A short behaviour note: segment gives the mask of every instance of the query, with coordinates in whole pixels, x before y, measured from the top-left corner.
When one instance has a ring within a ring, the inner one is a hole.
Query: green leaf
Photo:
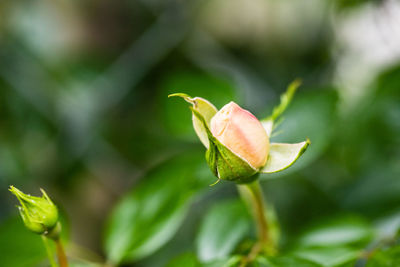
[[[305,151],[311,142],[308,140],[303,142],[295,144],[275,143],[270,143],[270,149],[268,159],[266,164],[261,171],[263,173],[273,173],[281,171],[291,166]]]
[[[193,194],[211,182],[209,175],[206,179],[200,179],[202,156],[198,153],[191,152],[179,156],[167,161],[148,173],[142,178],[142,182],[138,185],[126,196],[117,204],[109,220],[105,238],[105,250],[109,260],[117,265],[122,261],[134,261],[150,255],[162,246],[172,238],[180,226],[185,216]]]
[[[359,249],[348,247],[326,247],[324,248],[306,248],[293,252],[293,255],[302,259],[310,261],[320,265],[324,267],[332,267],[341,265],[355,261],[360,257],[362,251]]]
[[[211,208],[201,223],[200,230],[196,239],[197,255],[202,262],[212,261],[218,259],[223,259],[229,256],[234,250],[240,241],[250,233],[251,225],[251,218],[244,204],[238,200],[229,200],[215,205]]]
[[[180,93],[176,93],[168,96],[169,97],[178,96],[184,98],[184,100],[191,104],[193,109],[194,110],[201,114],[205,121],[208,127],[212,118],[218,111],[213,104],[212,104],[207,100],[200,97],[196,97],[192,98],[186,94]],[[199,138],[206,148],[209,148],[209,141],[207,133],[204,125],[195,114],[192,114],[193,128],[194,126],[195,131]]]
[[[46,252],[42,243],[40,236],[31,232],[25,228],[21,218],[19,216],[10,218],[0,224],[0,253],[1,257],[0,264],[2,266],[22,267],[31,266],[37,266],[41,262],[46,262]]]
[[[300,236],[297,242],[297,247],[316,247],[339,246],[359,244],[361,248],[369,242],[373,236],[373,231],[370,225],[360,218],[353,216],[346,216],[327,221],[313,226],[311,229]]]

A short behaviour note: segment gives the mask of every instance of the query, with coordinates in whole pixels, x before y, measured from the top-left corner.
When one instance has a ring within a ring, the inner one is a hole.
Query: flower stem
[[[58,238],[54,240],[56,244],[57,256],[59,264],[60,267],[68,267],[68,263],[64,248],[61,242],[60,238]]]
[[[41,235],[42,239],[43,242],[46,249],[46,250],[49,260],[51,267],[57,267],[57,265],[53,257],[53,253],[52,253],[50,245],[49,245],[47,237],[46,237],[43,235]]]
[[[258,242],[255,246],[256,254],[253,249],[251,255],[257,256],[258,252],[264,251],[265,253],[270,255],[276,253],[276,250],[274,242],[270,235],[269,226],[267,219],[266,210],[266,205],[262,189],[258,180],[248,184],[238,184],[238,190],[240,195],[244,201],[251,210],[257,227],[258,237]]]

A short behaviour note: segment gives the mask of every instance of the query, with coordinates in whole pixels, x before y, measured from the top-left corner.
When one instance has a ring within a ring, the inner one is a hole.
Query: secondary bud
[[[36,197],[24,194],[24,193],[13,186],[11,186],[9,190],[17,197],[21,205],[22,206],[18,206],[21,216],[26,227],[30,230],[36,233],[41,234],[47,234],[54,229],[57,224],[58,220],[58,212],[57,208],[50,199],[47,195],[44,190],[41,189],[42,197]]]
[[[258,169],[264,166],[267,160],[269,149],[269,138],[264,128],[257,118],[248,111],[243,109],[234,102],[231,102],[224,106],[211,120],[211,132],[215,138],[226,147],[249,163],[253,168]]]

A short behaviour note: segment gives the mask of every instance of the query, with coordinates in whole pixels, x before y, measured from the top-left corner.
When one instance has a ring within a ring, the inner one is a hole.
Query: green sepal
[[[181,97],[188,103],[192,104],[192,108],[201,114],[204,119],[207,126],[209,126],[212,118],[218,111],[212,103],[205,99],[200,97],[195,97],[193,98],[186,94],[182,93],[174,93],[176,94],[171,94],[167,97],[172,97],[176,96]],[[205,128],[202,122],[193,114],[192,116],[193,126],[197,135],[206,148],[209,148],[209,141],[207,133]]]
[[[272,136],[272,132],[274,127],[274,121],[271,119],[267,119],[269,120],[265,120],[261,121],[261,123],[266,132],[268,137],[270,138]]]
[[[193,114],[202,122],[207,134],[209,142],[209,147],[206,152],[206,161],[214,175],[218,178],[224,180],[233,181],[239,183],[248,183],[254,181],[257,177],[258,171],[254,168],[246,161],[237,155],[222,144],[213,136],[207,125],[205,120],[201,114],[192,108]]]
[[[301,79],[297,79],[290,83],[285,93],[283,93],[280,97],[280,101],[279,105],[275,106],[270,116],[262,120],[261,122],[268,135],[268,137],[271,137],[273,131],[276,127],[277,121],[279,122],[281,120],[278,120],[287,108],[291,102],[297,89],[301,84]]]
[[[297,89],[301,84],[301,79],[297,79],[290,83],[285,93],[282,94],[280,98],[280,104],[274,108],[272,114],[265,120],[272,120],[274,121],[278,119],[283,113],[289,105],[292,100]]]
[[[310,144],[310,141],[307,139],[306,141],[299,143],[294,144],[278,143],[271,143],[268,157],[266,165],[259,171],[262,173],[273,173],[281,171],[289,167],[294,164],[297,160],[306,150]]]

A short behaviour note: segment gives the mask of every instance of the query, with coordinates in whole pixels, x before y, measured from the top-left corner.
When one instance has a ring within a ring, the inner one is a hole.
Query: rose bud
[[[211,120],[210,131],[217,140],[234,153],[250,164],[253,168],[258,169],[262,168],[266,163],[268,157],[269,147],[269,139],[265,129],[257,118],[248,111],[243,109],[234,102],[230,102],[219,111],[216,114]]]
[[[46,235],[53,231],[56,227],[58,222],[58,212],[57,208],[50,199],[47,195],[44,190],[41,189],[42,197],[37,197],[28,195],[19,190],[12,185],[9,190],[17,197],[21,205],[22,206],[18,206],[20,214],[26,227],[30,230],[38,234],[44,234]]]
[[[259,173],[275,173],[284,170],[292,165],[304,152],[310,144],[309,140],[294,144],[280,143],[269,143],[269,138],[275,126],[275,122],[285,110],[293,97],[295,91],[299,85],[299,81],[294,81],[288,88],[287,92],[281,96],[281,103],[274,108],[271,115],[260,122],[256,117],[233,102],[226,105],[219,111],[206,99],[199,97],[192,97],[183,93],[177,93],[169,95],[169,97],[181,97],[191,105],[194,130],[206,148],[207,149],[205,155],[206,161],[212,172],[218,179],[213,185],[222,180],[232,181],[240,184],[253,182],[257,178]]]

